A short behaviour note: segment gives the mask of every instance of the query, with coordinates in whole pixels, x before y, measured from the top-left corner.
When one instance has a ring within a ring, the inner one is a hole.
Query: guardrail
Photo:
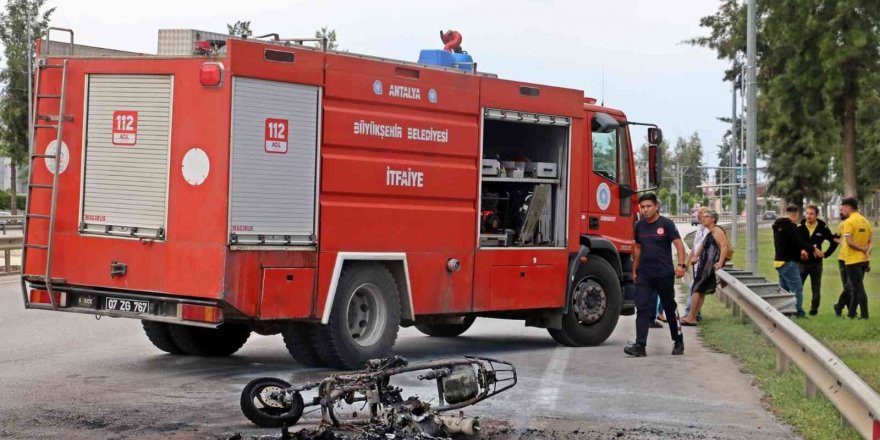
[[[0,248],[4,253],[4,258],[6,274],[7,273],[11,272],[11,252],[14,250],[18,250],[22,249],[23,243],[23,237],[0,236]]]
[[[0,233],[5,236],[8,230],[22,230],[25,216],[21,215],[17,215],[15,216],[0,216]]]
[[[791,361],[805,374],[805,394],[807,398],[812,398],[820,391],[835,405],[844,420],[849,422],[865,439],[880,440],[880,395],[867,384],[838,358],[834,353],[725,270],[718,270],[716,274],[722,287],[718,292],[728,306],[732,308],[735,316],[748,316],[770,341],[776,345],[776,368],[779,373],[787,370]]]

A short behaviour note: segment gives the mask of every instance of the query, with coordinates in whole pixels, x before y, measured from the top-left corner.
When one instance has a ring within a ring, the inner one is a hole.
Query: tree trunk
[[[856,93],[854,79],[847,79],[847,85],[845,87],[843,123],[844,135],[844,162],[843,166],[844,182],[844,197],[858,197],[856,158],[855,131],[856,115]]]
[[[10,175],[11,181],[10,196],[10,211],[11,215],[18,215],[17,212],[17,180],[16,165],[14,161],[10,160]]]

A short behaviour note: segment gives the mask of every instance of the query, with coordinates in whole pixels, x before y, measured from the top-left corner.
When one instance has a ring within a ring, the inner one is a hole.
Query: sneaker
[[[810,316],[816,316],[818,313],[818,311],[816,310],[810,310],[809,313]]]
[[[635,344],[629,345],[624,348],[624,351],[627,355],[635,357],[646,357],[646,349],[645,345],[637,343]]]
[[[663,328],[663,324],[655,320],[649,326],[649,328]]]
[[[675,342],[673,348],[671,355],[683,355],[684,353],[684,346],[683,342]]]

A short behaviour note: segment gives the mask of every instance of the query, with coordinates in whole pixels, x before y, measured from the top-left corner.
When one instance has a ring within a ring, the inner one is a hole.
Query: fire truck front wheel
[[[622,302],[622,289],[616,271],[608,262],[600,257],[594,256],[577,272],[570,297],[568,311],[562,318],[562,325],[560,329],[548,329],[551,336],[559,343],[568,346],[592,346],[601,344],[610,336],[617,324]]]
[[[231,355],[240,349],[249,337],[251,331],[249,327],[242,324],[227,323],[221,325],[216,329],[181,325],[169,325],[169,332],[174,343],[185,353],[190,355],[214,357]]]
[[[388,356],[397,338],[400,320],[400,301],[397,285],[393,276],[385,265],[373,262],[347,264],[340,276],[328,323],[317,328],[315,349],[323,362],[330,367],[353,369],[361,368],[366,360]]]

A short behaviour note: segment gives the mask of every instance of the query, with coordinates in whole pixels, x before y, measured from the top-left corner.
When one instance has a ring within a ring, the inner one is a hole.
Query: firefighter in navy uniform
[[[675,292],[674,285],[675,279],[683,277],[687,267],[685,263],[686,253],[675,223],[669,219],[659,215],[657,196],[652,193],[646,193],[639,198],[639,206],[642,218],[635,225],[635,241],[633,257],[633,276],[636,286],[636,304],[637,308],[636,329],[636,342],[624,348],[624,352],[628,355],[638,357],[646,356],[647,337],[653,314],[652,309],[656,306],[652,299],[654,291],[658,293],[665,312],[673,343],[672,355],[681,355],[685,352],[676,301],[674,297]],[[671,249],[674,244],[676,249],[678,264],[673,266]]]

